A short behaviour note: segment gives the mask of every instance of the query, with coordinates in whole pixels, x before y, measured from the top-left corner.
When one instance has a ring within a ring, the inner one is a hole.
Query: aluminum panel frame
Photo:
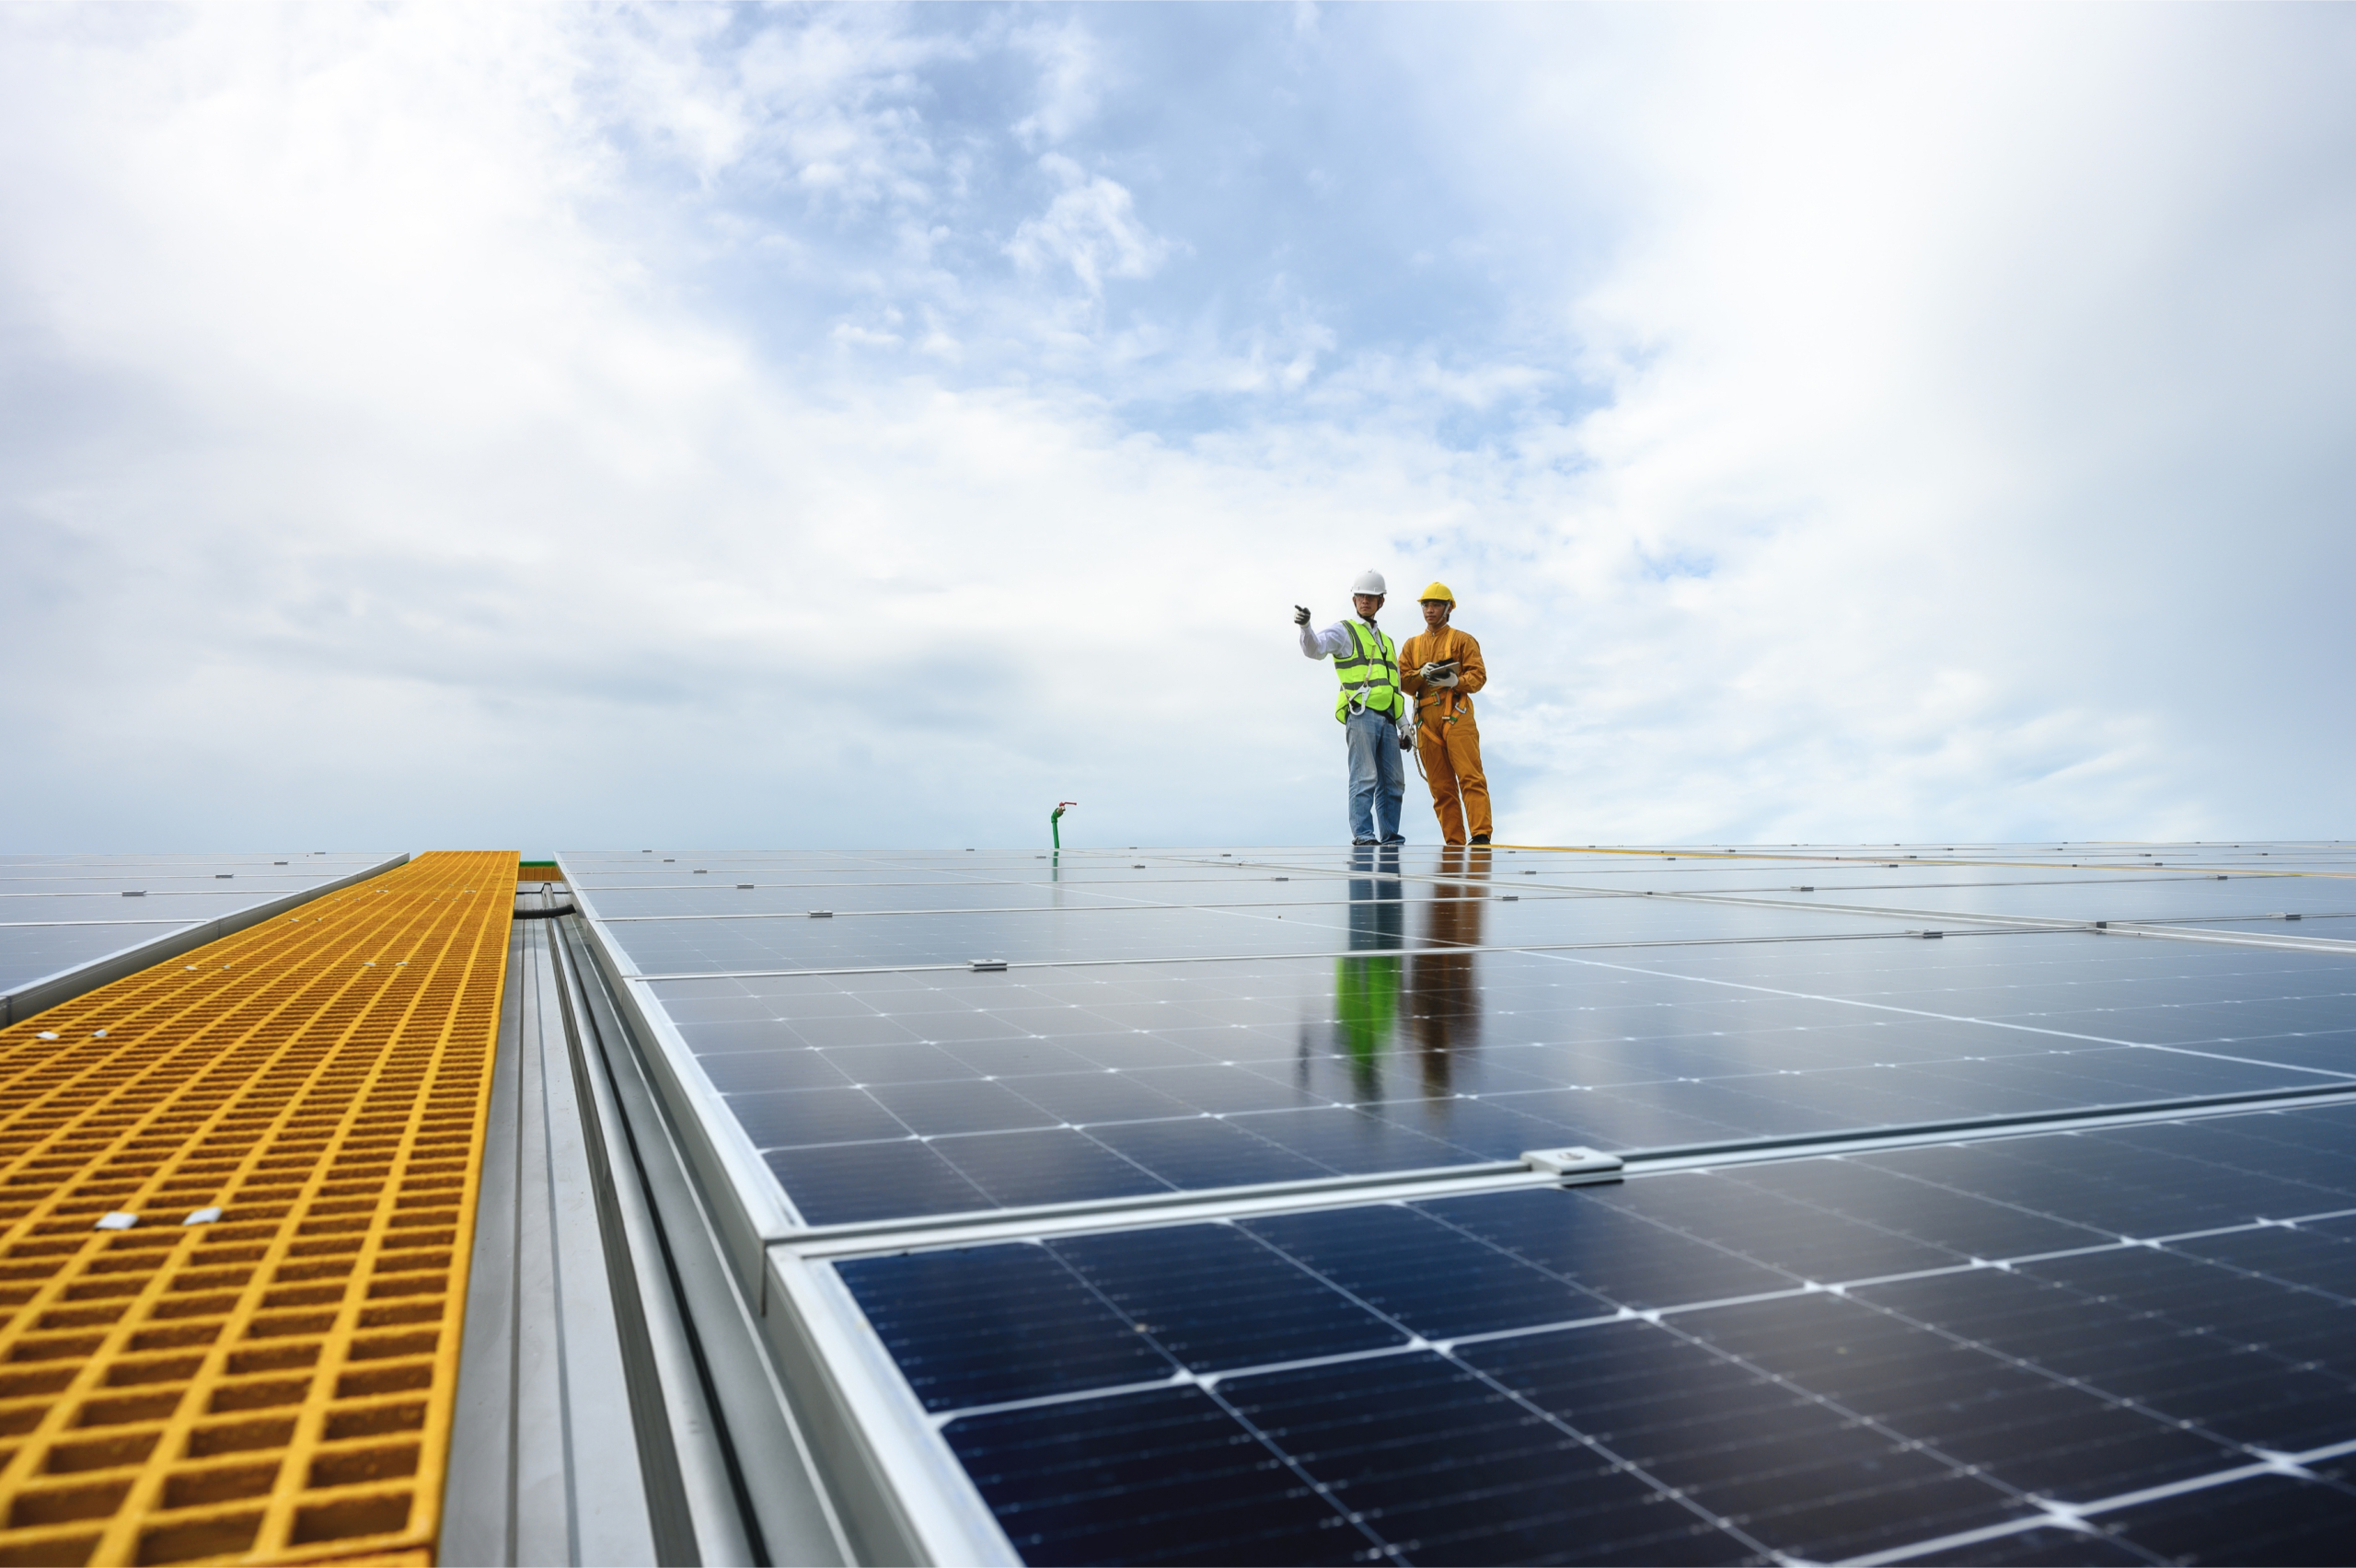
[[[725,1450],[734,1458],[733,1481],[758,1528],[759,1539],[749,1542],[751,1559],[821,1567],[863,1562],[824,1484],[800,1399],[782,1378],[765,1335],[766,1294],[757,1277],[748,1289],[716,1206],[648,1063],[651,1053],[631,1034],[626,992],[599,968],[594,933],[577,914],[556,921],[591,1031],[622,1112],[622,1131],[639,1161],[706,1378]]]
[[[806,1228],[800,1216],[664,1010],[640,993],[645,983],[629,958],[605,930],[591,897],[572,882],[589,949],[606,981],[606,995],[623,1014],[628,1031],[640,1047],[640,1061],[668,1109],[671,1127],[705,1197],[709,1217],[725,1241],[723,1251],[746,1297],[757,1303],[763,1286],[762,1251],[769,1239]]]
[[[798,1256],[789,1245],[768,1252],[768,1308],[763,1321],[770,1347],[791,1383],[805,1394],[826,1482],[844,1513],[861,1562],[1019,1565],[1023,1562],[940,1432],[918,1403],[887,1350],[831,1265]]]

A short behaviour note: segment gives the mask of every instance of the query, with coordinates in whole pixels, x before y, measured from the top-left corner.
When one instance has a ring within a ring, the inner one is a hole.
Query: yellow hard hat
[[[1445,583],[1435,581],[1429,584],[1419,596],[1419,601],[1428,601],[1437,600],[1445,601],[1452,605],[1456,603],[1454,595]]]

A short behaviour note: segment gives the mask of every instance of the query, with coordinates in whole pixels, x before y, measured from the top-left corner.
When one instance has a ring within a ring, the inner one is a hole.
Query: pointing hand
[[[1311,612],[1307,607],[1296,605],[1293,618],[1296,625],[1306,627],[1311,621]]]

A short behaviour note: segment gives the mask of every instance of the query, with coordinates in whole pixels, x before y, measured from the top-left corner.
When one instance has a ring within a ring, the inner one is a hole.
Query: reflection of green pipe
[[[1077,801],[1063,801],[1058,803],[1051,813],[1050,821],[1053,847],[1059,852],[1060,847],[1059,819],[1070,806],[1077,805]]]

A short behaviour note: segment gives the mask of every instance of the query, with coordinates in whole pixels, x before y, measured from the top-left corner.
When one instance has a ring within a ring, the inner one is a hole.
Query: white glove
[[[1311,618],[1310,610],[1306,607],[1296,605],[1293,620],[1297,626],[1307,626]]]

